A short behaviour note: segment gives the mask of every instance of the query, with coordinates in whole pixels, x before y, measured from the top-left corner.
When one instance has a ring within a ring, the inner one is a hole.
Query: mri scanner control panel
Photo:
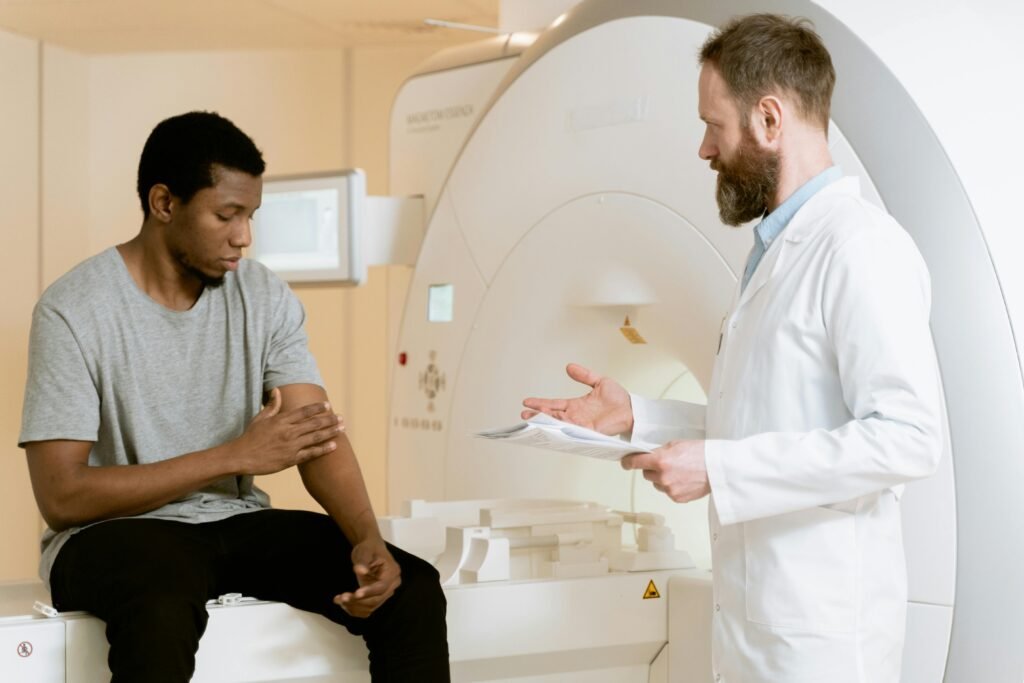
[[[439,362],[439,355],[437,351],[431,350],[426,353],[417,366],[415,353],[401,352],[400,357],[406,362],[399,361],[396,371],[404,373],[415,373],[417,385],[417,400],[411,402],[407,414],[393,415],[391,420],[393,429],[429,432],[441,432],[445,425],[442,413],[438,409],[438,403],[443,399],[448,387],[448,374]]]

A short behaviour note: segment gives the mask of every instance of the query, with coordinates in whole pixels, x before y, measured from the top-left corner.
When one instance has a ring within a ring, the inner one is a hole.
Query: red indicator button
[[[398,356],[398,361],[399,365],[404,366],[406,365],[408,360],[406,352],[400,352]]]

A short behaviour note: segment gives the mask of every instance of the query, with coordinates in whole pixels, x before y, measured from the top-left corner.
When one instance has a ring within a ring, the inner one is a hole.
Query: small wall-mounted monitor
[[[264,264],[288,282],[338,282],[355,285],[365,280],[365,266],[360,249],[360,232],[365,221],[366,175],[358,169],[319,174],[271,178],[264,181],[261,207],[253,218],[253,242],[249,256]]]

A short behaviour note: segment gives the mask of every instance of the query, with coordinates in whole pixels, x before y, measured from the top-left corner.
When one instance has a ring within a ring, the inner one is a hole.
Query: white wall
[[[39,282],[39,166],[40,90],[39,44],[34,41],[0,32],[0,190],[0,251],[6,259],[0,273],[0,288],[5,294],[0,300],[0,374],[4,379],[0,392],[0,517],[3,533],[0,537],[0,578],[28,577],[35,575],[38,556],[39,526],[24,455],[17,445],[27,361],[27,346],[31,312]]]
[[[43,198],[41,214],[41,284],[43,289],[92,252],[90,245],[90,231],[92,196],[90,177],[89,58],[54,46],[44,45],[42,55],[41,161],[42,165],[41,188]]]

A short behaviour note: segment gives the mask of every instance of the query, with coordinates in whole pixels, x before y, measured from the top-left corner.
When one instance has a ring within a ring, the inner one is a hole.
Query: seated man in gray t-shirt
[[[138,190],[145,218],[138,236],[79,264],[46,290],[34,310],[21,443],[26,450],[36,501],[49,528],[43,537],[41,570],[59,610],[87,610],[106,621],[113,682],[187,682],[207,617],[205,601],[229,591],[287,603],[323,615],[366,638],[373,680],[448,681],[445,601],[432,566],[382,541],[359,468],[338,416],[332,413],[305,335],[303,308],[288,287],[262,265],[240,258],[251,241],[251,217],[260,204],[264,161],[251,139],[226,119],[212,113],[192,112],[163,121],[149,135],[139,163]],[[271,510],[267,496],[254,485],[252,477],[294,467],[327,514]]]

